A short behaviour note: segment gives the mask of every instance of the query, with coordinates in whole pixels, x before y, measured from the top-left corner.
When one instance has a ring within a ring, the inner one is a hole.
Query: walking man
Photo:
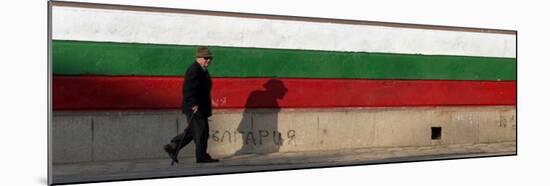
[[[207,47],[198,47],[196,54],[196,60],[188,68],[185,74],[183,89],[182,111],[185,115],[188,121],[188,125],[184,132],[174,137],[171,141],[171,143],[165,145],[164,149],[169,155],[173,162],[177,163],[178,161],[177,156],[179,151],[189,143],[194,140],[195,146],[196,163],[203,163],[218,162],[219,160],[212,158],[207,152],[207,143],[209,136],[209,130],[208,117],[210,117],[212,113],[212,106],[210,92],[211,92],[212,82],[207,69],[213,59],[212,53],[210,51]]]

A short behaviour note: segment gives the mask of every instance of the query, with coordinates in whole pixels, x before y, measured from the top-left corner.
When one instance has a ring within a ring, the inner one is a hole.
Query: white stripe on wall
[[[53,39],[60,40],[103,41],[110,42],[197,45],[243,47],[337,51],[370,52],[445,55],[499,57],[515,57],[516,35],[484,33],[406,28],[328,23],[252,18],[228,17],[174,13],[163,13],[67,7],[53,7],[52,16],[53,24]]]

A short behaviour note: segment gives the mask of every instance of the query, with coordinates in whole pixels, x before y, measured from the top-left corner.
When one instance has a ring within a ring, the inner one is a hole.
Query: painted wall
[[[212,118],[209,152],[217,156],[225,156],[237,153],[262,153],[390,146],[422,146],[443,144],[490,143],[515,140],[516,70],[515,46],[516,35],[508,33],[491,33],[316,22],[192,14],[53,6],[53,132],[54,163],[162,158],[166,158],[161,147],[185,127],[185,120],[178,111],[181,100],[181,88],[186,67],[192,63],[197,44],[211,46],[215,58],[209,70],[214,82],[213,101],[215,112]],[[441,139],[431,140],[431,127],[442,127]],[[191,155],[194,147],[188,147],[181,155]]]

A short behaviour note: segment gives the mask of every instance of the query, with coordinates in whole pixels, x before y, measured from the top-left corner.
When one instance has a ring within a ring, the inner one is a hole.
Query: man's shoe
[[[171,143],[172,144],[167,144],[163,147],[166,152],[167,152],[169,156],[172,160],[172,165],[175,163],[173,162],[177,163],[179,162],[177,158],[176,151],[177,151],[174,146],[175,146],[175,145]]]
[[[210,163],[219,162],[219,160],[217,159],[208,158],[208,159],[201,160],[197,160],[197,163]]]

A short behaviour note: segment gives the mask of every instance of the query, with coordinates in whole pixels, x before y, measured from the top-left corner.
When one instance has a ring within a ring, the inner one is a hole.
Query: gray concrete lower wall
[[[392,108],[308,109],[281,109],[216,110],[210,120],[210,135],[208,152],[214,156],[223,156],[239,153],[265,153],[295,151],[328,150],[355,148],[378,147],[422,146],[442,144],[471,144],[516,141],[516,130],[515,107],[444,107]],[[187,124],[185,118],[177,111],[152,111],[148,112],[53,112],[53,163],[62,163],[167,158],[161,147],[177,134],[181,133]],[[194,156],[194,144],[190,143],[180,154],[180,156]],[[432,139],[432,127],[441,127],[440,139]]]

